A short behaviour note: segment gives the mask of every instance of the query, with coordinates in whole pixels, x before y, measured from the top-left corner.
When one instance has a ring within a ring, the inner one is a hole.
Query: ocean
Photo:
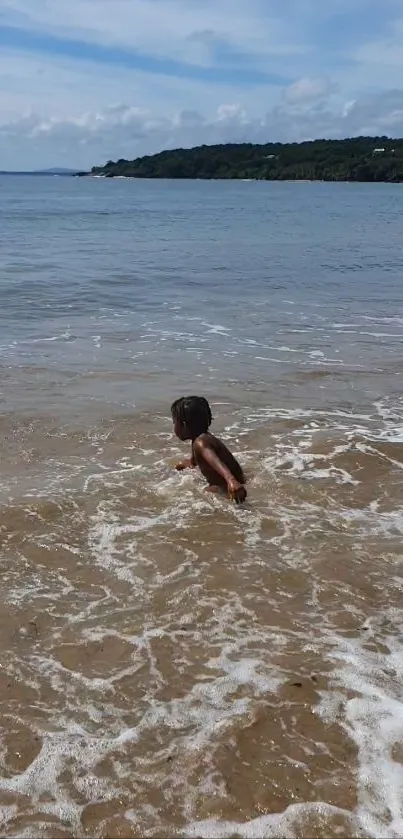
[[[403,479],[403,188],[398,185],[107,180],[25,176],[0,178],[0,559],[0,683],[1,715],[0,830],[3,837],[83,838],[170,837],[401,837],[403,833]],[[213,429],[235,453],[247,473],[248,499],[243,507],[204,492],[203,478],[194,471],[178,474],[173,465],[188,451],[173,435],[169,405],[186,393],[205,395],[212,405]]]

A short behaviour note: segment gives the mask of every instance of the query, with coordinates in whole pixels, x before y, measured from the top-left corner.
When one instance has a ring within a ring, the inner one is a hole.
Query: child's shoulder
[[[194,440],[193,445],[197,448],[201,448],[206,445],[210,446],[214,448],[218,448],[223,445],[219,438],[212,434],[208,431],[201,434]]]
[[[195,438],[194,443],[195,444],[202,444],[217,439],[208,431],[200,434]]]

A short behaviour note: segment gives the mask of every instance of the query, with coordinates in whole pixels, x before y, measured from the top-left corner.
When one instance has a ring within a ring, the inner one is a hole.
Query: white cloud
[[[326,5],[314,0],[0,0],[0,25],[13,27],[0,52],[0,167],[16,168],[71,164],[84,168],[109,157],[134,156],[170,146],[236,140],[300,139],[363,133],[403,133],[401,91],[393,89],[401,77],[403,24],[400,18],[403,0],[385,0],[381,8],[378,0],[330,0]],[[119,60],[119,50],[127,50],[128,60]],[[96,44],[113,52],[97,53]],[[77,50],[68,44],[68,38],[78,42]],[[265,84],[262,72],[274,81]]]
[[[291,105],[302,106],[307,104],[328,98],[331,93],[335,92],[336,86],[326,77],[320,77],[316,78],[303,78],[297,81],[288,87],[285,92],[285,99]]]
[[[213,85],[202,81],[174,78],[163,75],[114,66],[102,68],[95,62],[73,60],[67,57],[39,56],[18,51],[3,50],[0,54],[0,124],[29,110],[37,110],[46,116],[61,116],[99,109],[109,103],[130,102],[141,108],[152,108],[161,113],[170,113],[174,110],[186,109],[194,110],[195,103],[204,110],[214,109],[222,102],[238,98],[236,87],[228,84]],[[267,85],[248,89],[248,104],[253,111],[274,102],[278,87]]]
[[[272,108],[263,117],[253,117],[240,105],[221,105],[212,115],[204,115],[197,111],[186,110],[169,116],[141,108],[119,105],[66,118],[46,118],[33,114],[0,127],[0,159],[9,163],[6,168],[14,168],[14,159],[29,160],[33,167],[60,165],[71,165],[86,168],[111,158],[134,157],[169,147],[191,146],[203,143],[286,141],[312,139],[316,137],[340,137],[361,134],[403,134],[403,91],[391,91],[387,93],[358,100],[341,109],[332,109],[325,103],[313,104],[303,110],[290,107],[284,102]]]
[[[392,90],[373,95],[368,95],[349,104],[346,109],[344,118],[347,124],[360,126],[359,132],[363,135],[384,135],[398,137],[403,136],[403,90]]]
[[[353,52],[353,58],[358,65],[371,65],[378,78],[382,78],[386,74],[401,72],[403,68],[403,19],[394,20],[387,38],[376,38],[371,41],[358,45]]]
[[[286,21],[273,3],[268,2],[262,7],[262,0],[67,0],[2,0],[8,23],[32,30],[108,46],[120,46],[160,57],[204,65],[216,64],[216,43],[221,39],[236,51],[245,52],[267,65],[271,57],[277,55],[288,56],[304,50],[296,34],[295,43],[290,42],[290,29]]]

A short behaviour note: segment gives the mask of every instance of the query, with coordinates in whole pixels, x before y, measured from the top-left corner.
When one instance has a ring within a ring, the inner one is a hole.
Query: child
[[[244,486],[245,478],[241,467],[222,441],[209,433],[212,417],[210,407],[206,399],[202,397],[192,396],[180,398],[173,403],[171,411],[176,436],[181,440],[192,440],[191,457],[177,464],[176,469],[180,471],[186,468],[194,468],[198,466],[208,483],[207,491],[211,492],[226,491],[230,499],[240,503],[245,501],[247,494]]]

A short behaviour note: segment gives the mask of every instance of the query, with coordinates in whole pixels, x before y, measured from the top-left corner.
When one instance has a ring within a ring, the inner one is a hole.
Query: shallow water
[[[8,837],[222,837],[403,836],[403,656],[402,633],[403,440],[402,351],[403,304],[401,227],[403,192],[399,186],[105,181],[0,178],[0,355],[1,443],[0,532],[2,573],[0,581],[1,834]],[[177,474],[172,467],[185,448],[173,438],[168,408],[174,397],[197,391],[211,399],[215,430],[237,454],[248,475],[248,502],[242,509],[207,494],[197,473]]]

